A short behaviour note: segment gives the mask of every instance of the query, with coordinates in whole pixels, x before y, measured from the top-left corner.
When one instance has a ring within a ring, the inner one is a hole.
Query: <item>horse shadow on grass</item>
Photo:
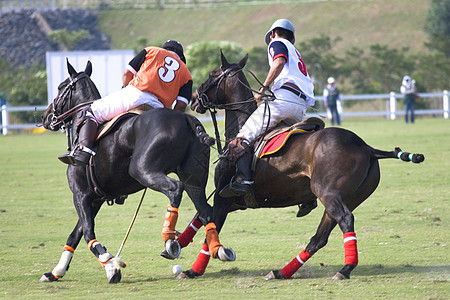
[[[376,276],[382,276],[399,275],[409,273],[414,273],[423,275],[438,280],[450,280],[450,265],[442,265],[420,266],[411,264],[397,265],[384,265],[378,264],[376,265],[358,265],[352,274],[351,278],[356,278]],[[312,266],[305,265],[292,276],[292,279],[309,279],[332,278],[342,267],[342,265],[327,265],[321,264]],[[237,276],[242,277],[263,277],[269,273],[272,269],[248,270],[242,270],[236,267],[229,269],[225,269],[215,272],[205,273],[204,277],[210,277],[214,278],[225,277],[233,277]]]
[[[402,265],[379,265],[359,265],[352,274],[351,279],[370,277],[377,276],[386,277],[409,273],[414,273],[419,275],[423,275],[434,280],[441,281],[448,281],[450,276],[450,265],[442,265],[420,266],[408,264]],[[214,272],[206,272],[202,277],[197,277],[206,280],[209,278],[215,279],[241,277],[262,279],[273,269],[248,269],[242,270],[238,267],[234,267],[229,269],[224,269]],[[305,265],[291,277],[293,279],[331,279],[343,265],[327,265],[321,264],[311,266]],[[124,275],[122,279],[121,283],[126,284],[152,282],[170,278],[158,278],[151,277],[141,278]]]

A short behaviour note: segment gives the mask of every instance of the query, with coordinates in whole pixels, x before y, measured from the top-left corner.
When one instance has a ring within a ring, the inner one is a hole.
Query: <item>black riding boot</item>
[[[78,143],[73,150],[58,157],[63,163],[70,164],[78,166],[86,166],[88,163],[91,155],[95,155],[95,152],[91,149],[95,141],[97,135],[97,131],[98,125],[93,119],[87,118],[84,124],[80,129],[78,137]]]
[[[242,196],[246,194],[250,189],[252,184],[253,184],[251,170],[252,155],[249,151],[245,151],[244,155],[239,158],[236,163],[236,174],[233,178],[230,184],[229,184],[224,188],[220,191],[220,196],[225,197]]]

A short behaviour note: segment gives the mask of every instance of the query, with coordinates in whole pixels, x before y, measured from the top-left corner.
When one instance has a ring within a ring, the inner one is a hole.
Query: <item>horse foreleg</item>
[[[67,241],[60,259],[56,267],[50,272],[46,273],[40,278],[39,282],[51,282],[56,281],[64,276],[69,268],[70,263],[72,259],[74,252],[80,241],[82,236],[82,228],[79,220],[74,229],[70,235]]]
[[[183,248],[193,241],[194,236],[196,235],[198,231],[203,225],[203,224],[200,220],[197,214],[191,221],[184,231],[179,235],[177,239],[180,244]]]
[[[205,243],[203,243],[202,248],[196,260],[191,267],[191,269],[183,272],[178,275],[176,279],[193,278],[203,275],[210,260],[211,255],[210,254],[208,245]]]
[[[100,242],[98,242],[95,236],[94,225],[94,220],[98,212],[104,201],[94,201],[86,195],[78,195],[78,197],[74,195],[74,202],[82,228],[83,235],[89,249],[96,257],[99,262],[105,269],[109,283],[118,283],[121,279],[121,275],[120,266],[118,260],[113,260],[114,256],[110,253],[107,250]]]

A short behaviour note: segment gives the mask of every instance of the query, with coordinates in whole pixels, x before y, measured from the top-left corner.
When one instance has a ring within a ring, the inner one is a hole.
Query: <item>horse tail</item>
[[[407,152],[402,151],[399,147],[396,147],[394,151],[384,151],[376,149],[372,149],[372,157],[376,159],[394,158],[399,159],[406,162],[412,161],[414,163],[420,163],[424,161],[425,157],[423,154],[415,154]]]
[[[191,115],[186,114],[187,123],[188,123],[196,135],[196,136],[200,141],[203,144],[210,146],[214,145],[215,141],[215,139],[209,136],[201,123],[198,119]]]

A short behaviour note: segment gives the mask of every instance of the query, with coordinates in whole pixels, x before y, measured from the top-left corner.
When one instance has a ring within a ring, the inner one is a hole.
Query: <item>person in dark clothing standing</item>
[[[329,77],[327,81],[328,83],[323,95],[324,97],[324,102],[325,106],[329,111],[328,115],[332,125],[336,122],[337,125],[340,126],[341,122],[339,105],[342,109],[342,103],[340,97],[340,93],[335,83],[335,79],[333,77]]]
[[[405,119],[405,123],[408,123],[408,117],[410,114],[410,122],[414,124],[415,118],[415,100],[416,96],[415,85],[415,81],[410,78],[412,77],[408,76],[404,76],[402,83],[402,85],[400,88],[401,93],[404,95],[404,101]]]

